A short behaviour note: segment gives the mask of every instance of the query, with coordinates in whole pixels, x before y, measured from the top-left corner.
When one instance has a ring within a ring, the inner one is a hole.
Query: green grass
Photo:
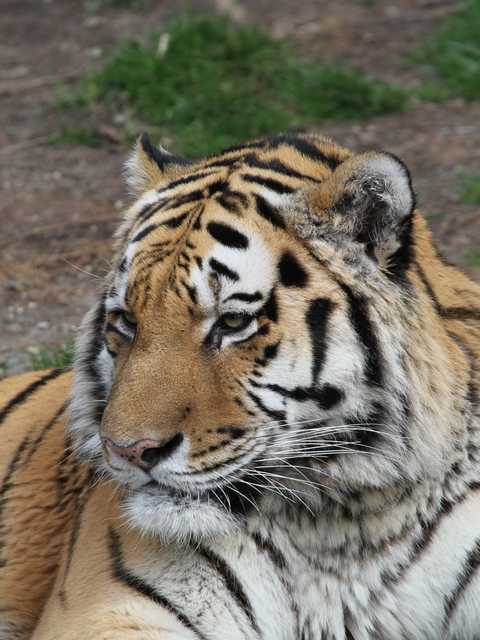
[[[480,205],[480,175],[470,175],[465,177],[464,177],[459,193],[460,200],[465,204]]]
[[[323,119],[354,120],[401,110],[406,106],[407,94],[400,89],[373,79],[354,69],[299,60],[286,42],[279,41],[251,26],[236,26],[223,17],[185,17],[175,20],[160,40],[164,50],[158,51],[159,37],[153,35],[147,44],[132,42],[125,43],[100,71],[86,80],[76,96],[67,95],[62,104],[66,107],[101,101],[113,112],[128,112],[130,120],[156,128],[163,140],[173,140],[178,151],[189,154],[202,155],[247,139],[286,129],[314,125]]]
[[[74,340],[68,340],[64,345],[57,347],[48,347],[44,346],[31,348],[28,351],[31,367],[34,370],[39,370],[51,368],[65,368],[71,366],[73,362],[74,352]]]
[[[471,249],[466,253],[465,258],[465,262],[468,266],[478,268],[480,268],[480,249]]]
[[[94,129],[87,128],[65,127],[49,137],[49,144],[59,144],[78,145],[92,147],[98,147],[100,144],[100,140],[97,133]]]
[[[442,100],[457,96],[470,100],[480,99],[480,0],[470,0],[464,2],[461,10],[446,20],[443,25],[435,36],[411,56],[412,61],[426,66],[430,73],[430,78],[420,90],[420,97],[433,100]]]

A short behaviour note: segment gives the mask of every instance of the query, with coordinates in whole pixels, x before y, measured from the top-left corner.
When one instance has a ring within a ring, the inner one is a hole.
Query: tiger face
[[[279,136],[242,146],[192,164],[153,147],[144,135],[129,163],[130,182],[139,194],[119,230],[114,265],[97,306],[87,316],[79,336],[71,425],[78,451],[126,487],[125,508],[131,522],[142,529],[175,540],[224,534],[281,500],[300,503],[310,510],[321,509],[325,496],[341,502],[343,493],[365,487],[380,488],[435,464],[440,436],[433,451],[427,431],[414,428],[417,406],[410,392],[415,377],[415,398],[429,385],[429,368],[417,376],[409,359],[409,327],[414,320],[415,289],[407,277],[411,256],[414,198],[407,169],[396,157],[381,153],[353,154],[324,139],[312,136]],[[422,425],[430,411],[422,404]]]

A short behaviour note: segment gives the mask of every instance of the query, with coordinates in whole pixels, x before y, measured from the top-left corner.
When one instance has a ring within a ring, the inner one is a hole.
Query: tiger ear
[[[126,180],[129,187],[135,195],[139,195],[147,190],[157,186],[161,182],[173,176],[181,171],[181,167],[190,164],[190,161],[182,157],[174,155],[170,153],[162,147],[157,147],[152,144],[147,134],[143,133],[138,139],[132,153],[126,163]]]
[[[325,182],[312,192],[308,197],[311,222],[329,235],[343,235],[356,242],[364,244],[368,252],[380,259],[385,259],[399,248],[404,239],[403,230],[411,223],[411,215],[415,206],[415,198],[408,169],[396,156],[382,152],[369,152],[353,156],[342,163]]]

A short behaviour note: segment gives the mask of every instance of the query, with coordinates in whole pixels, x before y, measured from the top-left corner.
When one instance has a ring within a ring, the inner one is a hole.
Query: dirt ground
[[[21,371],[29,366],[28,348],[43,345],[59,345],[72,334],[93,299],[99,277],[107,270],[111,236],[127,198],[120,172],[128,150],[106,138],[99,148],[51,145],[47,139],[58,130],[59,113],[55,107],[55,83],[73,83],[87,71],[97,67],[122,39],[160,29],[167,19],[188,5],[177,0],[143,1],[136,10],[118,7],[123,3],[103,0],[0,0],[0,327],[0,374]],[[367,0],[332,0],[296,2],[289,0],[248,0],[234,4],[231,0],[215,0],[190,3],[197,12],[212,9],[229,12],[236,21],[258,23],[276,36],[291,38],[300,51],[324,60],[349,62],[383,79],[411,86],[419,84],[419,71],[404,64],[405,55],[433,32],[440,21],[458,6],[458,2],[443,0],[400,0],[395,2]],[[427,213],[443,254],[480,280],[480,269],[466,266],[469,251],[480,246],[480,210],[459,201],[458,186],[462,174],[480,174],[480,104],[454,100],[442,105],[416,103],[405,113],[354,124],[324,124],[318,129],[354,149],[383,148],[400,155],[411,168],[421,208]],[[107,132],[117,124],[101,115],[97,126]]]

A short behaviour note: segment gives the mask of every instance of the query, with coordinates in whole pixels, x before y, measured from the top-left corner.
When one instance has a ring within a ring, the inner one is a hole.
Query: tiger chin
[[[0,507],[0,640],[198,639],[203,640],[380,640],[478,640],[480,613],[475,603],[480,596],[480,424],[479,420],[480,288],[439,256],[416,200],[408,168],[395,155],[379,151],[354,153],[319,135],[280,133],[194,162],[170,153],[141,136],[125,169],[133,200],[118,228],[110,271],[79,331],[73,374],[55,369],[2,382],[0,457],[5,468]]]

